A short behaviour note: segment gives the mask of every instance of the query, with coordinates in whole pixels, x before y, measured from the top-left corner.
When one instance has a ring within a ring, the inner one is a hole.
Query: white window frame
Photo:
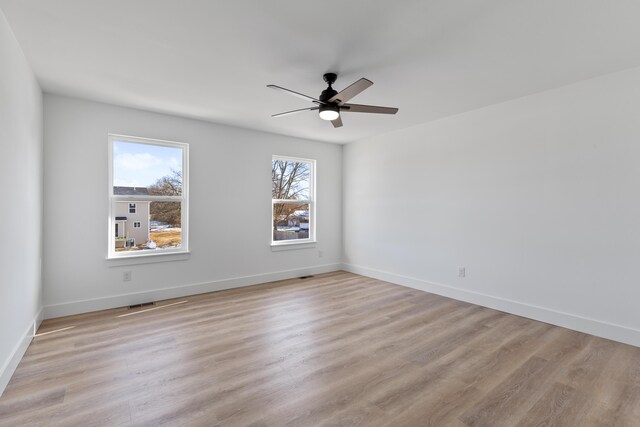
[[[135,203],[129,203],[128,206],[128,213],[131,214],[136,214],[137,212],[137,204]],[[133,208],[133,213],[132,211]]]
[[[316,160],[282,155],[273,155],[271,161],[280,160],[295,162],[302,162],[310,164],[309,199],[305,200],[272,199],[271,208],[270,236],[271,246],[276,247],[303,245],[307,245],[311,243],[316,243],[316,166]],[[273,240],[273,221],[274,203],[299,204],[309,204],[309,237],[305,239],[282,240],[278,241]]]
[[[188,221],[189,215],[189,184],[189,147],[187,143],[113,134],[108,134],[108,193],[109,197],[108,210],[108,238],[107,259],[120,259],[129,258],[152,257],[173,254],[189,253],[188,237],[189,231]],[[113,195],[113,145],[115,141],[179,148],[183,150],[182,167],[182,196],[120,195]],[[116,252],[115,245],[114,213],[113,208],[115,202],[125,202],[130,203],[144,201],[181,201],[181,247],[179,248]]]
[[[133,226],[135,228],[141,228],[141,221],[134,221]]]

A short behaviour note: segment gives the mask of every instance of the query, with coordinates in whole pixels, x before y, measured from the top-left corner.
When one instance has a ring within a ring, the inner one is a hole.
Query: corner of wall
[[[20,340],[15,346],[8,358],[0,369],[0,398],[28,348],[39,327],[43,320],[43,308],[40,308],[33,321],[22,335]]]

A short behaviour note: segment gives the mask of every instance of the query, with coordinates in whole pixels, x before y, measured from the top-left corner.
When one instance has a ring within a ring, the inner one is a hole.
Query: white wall
[[[346,266],[349,270],[627,342],[640,346],[640,287],[637,273],[640,261],[640,69],[632,69],[347,145],[344,154],[344,249]],[[457,266],[466,266],[467,278],[457,278]]]
[[[44,244],[45,312],[48,317],[148,301],[338,269],[341,261],[342,146],[285,137],[47,94],[44,102],[45,132],[45,199]],[[190,143],[190,256],[188,260],[138,265],[116,266],[119,262],[107,261],[107,133],[113,133]],[[317,244],[315,248],[272,252],[270,246],[271,194],[271,158],[274,154],[317,159]],[[127,270],[132,271],[132,282],[122,282],[122,273]]]
[[[41,307],[42,292],[40,263],[41,255],[42,217],[42,97],[40,88],[4,16],[0,10],[0,181],[4,183],[2,187],[2,205],[0,209],[0,224],[3,243],[0,247],[0,395],[4,389],[32,337]]]

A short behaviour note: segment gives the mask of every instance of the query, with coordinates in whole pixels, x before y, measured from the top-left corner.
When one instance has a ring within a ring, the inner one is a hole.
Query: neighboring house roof
[[[149,195],[148,189],[145,187],[131,187],[115,186],[113,187],[114,195]]]

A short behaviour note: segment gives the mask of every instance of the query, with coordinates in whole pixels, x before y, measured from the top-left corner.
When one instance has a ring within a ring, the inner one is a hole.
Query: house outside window
[[[273,156],[272,161],[272,245],[280,245],[315,242],[315,160],[295,158],[282,156]]]
[[[115,135],[109,135],[109,237],[108,258],[118,258],[188,252],[188,145],[183,143],[155,140],[143,138]]]

